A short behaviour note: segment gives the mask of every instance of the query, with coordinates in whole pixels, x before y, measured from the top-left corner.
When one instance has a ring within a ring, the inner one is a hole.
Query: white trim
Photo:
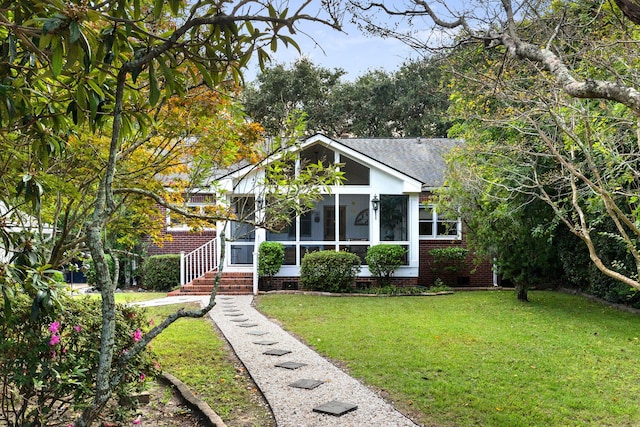
[[[443,241],[458,240],[462,240],[462,227],[461,218],[459,217],[455,220],[439,220],[435,205],[420,203],[418,209],[418,217],[416,223],[418,227],[418,236],[419,240],[430,240],[434,241],[438,240]],[[432,218],[430,222],[432,223],[432,235],[425,235],[419,234],[420,224],[423,222],[427,222],[429,221],[420,219],[420,210],[430,208],[432,212]],[[456,235],[438,235],[438,223],[443,222],[456,223]]]

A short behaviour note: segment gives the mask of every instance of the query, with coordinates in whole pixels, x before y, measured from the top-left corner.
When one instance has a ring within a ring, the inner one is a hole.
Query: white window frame
[[[426,222],[430,222],[433,224],[432,229],[432,235],[419,234],[419,238],[422,240],[462,240],[462,225],[460,217],[456,220],[444,219],[439,219],[435,206],[430,204],[425,205],[421,203],[419,207],[420,211],[419,210],[418,220],[419,224]],[[438,235],[439,223],[456,223],[456,235],[450,234],[442,235]],[[426,210],[431,209],[432,216],[431,221],[421,218],[421,214],[422,210]]]

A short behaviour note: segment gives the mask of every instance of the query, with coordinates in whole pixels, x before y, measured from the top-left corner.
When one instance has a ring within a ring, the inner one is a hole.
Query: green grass
[[[152,341],[152,349],[156,354],[162,370],[172,374],[185,383],[196,395],[209,404],[214,411],[230,426],[238,425],[247,426],[251,425],[260,426],[268,425],[270,414],[267,409],[259,405],[259,391],[242,375],[244,367],[236,365],[230,357],[231,351],[215,331],[214,327],[208,318],[183,318],[178,320]],[[181,306],[189,306],[189,304],[181,304],[147,308],[147,316],[157,324],[167,315],[175,311]]]
[[[123,292],[114,294],[116,303],[130,303],[150,300],[167,297],[167,292]],[[79,296],[93,298],[99,298],[102,296],[98,293],[79,294]]]
[[[283,323],[287,329],[302,337],[322,354],[344,363],[351,374],[376,387],[386,391],[399,409],[412,414],[413,418],[425,425],[452,426],[640,426],[640,362],[640,317],[619,311],[573,296],[550,292],[530,292],[531,303],[518,303],[513,292],[463,293],[440,297],[343,298],[295,295],[260,296],[258,308]]]

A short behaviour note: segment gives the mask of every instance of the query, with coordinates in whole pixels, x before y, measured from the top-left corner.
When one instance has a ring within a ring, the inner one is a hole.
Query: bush
[[[433,271],[437,276],[436,280],[440,279],[441,283],[443,278],[448,276],[457,279],[458,273],[462,268],[468,254],[469,250],[465,248],[450,246],[452,247],[436,248],[432,249],[428,252],[433,258]]]
[[[314,290],[333,292],[346,292],[352,289],[355,279],[360,270],[360,258],[355,254],[343,251],[339,252],[329,250],[321,251],[306,253],[302,260],[300,282],[303,288]]]
[[[98,365],[101,324],[101,303],[99,299],[61,297],[63,308],[56,313],[38,316],[34,319],[31,315],[32,302],[26,295],[19,295],[12,299],[12,310],[10,314],[0,310],[0,370],[3,374],[0,378],[0,388],[11,393],[0,393],[0,403],[5,410],[0,412],[0,425],[66,425],[69,421],[59,419],[69,410],[80,410],[91,402],[94,397],[94,387]],[[116,397],[124,397],[135,391],[142,390],[146,381],[157,374],[152,354],[146,349],[134,357],[123,368],[119,363],[119,359],[135,342],[135,332],[146,330],[148,326],[142,309],[118,304],[116,308],[116,329],[114,347],[113,376],[124,370],[124,380],[114,390]],[[5,302],[0,297],[0,305]]]
[[[169,291],[180,285],[180,255],[176,254],[171,254],[167,255],[160,255],[150,256],[145,262],[143,268],[143,282],[146,289],[161,291]]]
[[[278,273],[284,261],[284,245],[276,242],[267,242],[265,241],[260,244],[258,258],[258,273],[259,277],[271,277]]]
[[[101,290],[98,284],[97,276],[97,272],[92,259],[88,257],[84,262],[83,266],[86,271],[85,277],[88,285],[95,287],[99,290]],[[113,277],[115,266],[114,260],[110,254],[106,254],[107,264],[108,264],[109,274]]]
[[[394,273],[403,263],[407,250],[401,246],[389,244],[379,244],[369,248],[366,255],[366,261],[369,267],[370,272],[383,284],[387,284]]]

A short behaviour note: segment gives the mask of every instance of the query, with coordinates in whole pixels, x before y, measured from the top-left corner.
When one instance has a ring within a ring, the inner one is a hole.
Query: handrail
[[[204,276],[206,272],[214,270],[218,267],[218,261],[217,238],[215,238],[186,254],[182,250],[180,261],[180,286],[182,287],[196,278]]]

